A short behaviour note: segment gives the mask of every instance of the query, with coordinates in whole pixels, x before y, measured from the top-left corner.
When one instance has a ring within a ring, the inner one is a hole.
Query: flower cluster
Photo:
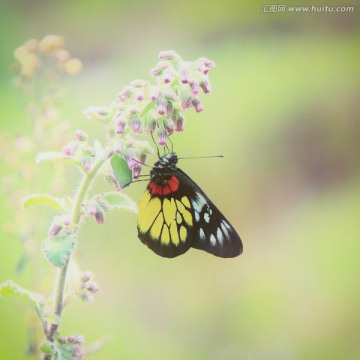
[[[78,73],[82,70],[82,62],[76,58],[72,58],[69,52],[63,48],[65,41],[62,36],[48,35],[39,41],[35,39],[28,40],[25,44],[15,50],[14,56],[18,63],[15,67],[15,70],[19,72],[22,78],[27,79],[37,74],[36,72],[45,70],[43,64],[50,61],[54,61],[56,65],[55,67],[47,67],[45,76],[50,80],[57,77],[57,71],[63,72],[70,75],[74,75]]]
[[[90,107],[84,113],[87,118],[100,121],[108,125],[108,138],[114,152],[118,154],[122,153],[124,158],[128,161],[129,168],[133,169],[134,178],[138,176],[149,152],[151,152],[148,147],[140,146],[138,141],[133,140],[132,135],[140,133],[151,134],[156,133],[159,145],[166,146],[168,136],[176,132],[184,131],[185,118],[184,117],[186,110],[193,107],[196,112],[201,112],[203,108],[200,98],[201,91],[205,94],[209,93],[211,89],[208,74],[211,69],[215,67],[215,63],[206,58],[201,58],[194,62],[185,61],[174,51],[165,51],[160,53],[157,65],[150,71],[150,75],[155,79],[155,84],[144,80],[135,80],[118,93],[117,100],[113,102],[107,107]]]
[[[82,345],[84,344],[85,340],[83,336],[81,335],[73,334],[75,335],[70,335],[65,338],[59,338],[58,341],[61,347],[62,353],[62,354],[66,354],[67,356],[71,356],[71,359],[77,360],[81,360],[82,359],[84,355],[84,351],[82,349]]]
[[[75,230],[70,218],[68,215],[63,215],[61,216],[55,216],[49,229],[48,234],[51,237],[55,237],[60,234],[59,233],[63,231],[64,233],[68,235],[72,234]]]
[[[99,292],[99,288],[98,284],[94,281],[94,276],[92,272],[88,271],[86,271],[80,275],[80,283],[78,289],[74,292],[84,301],[92,302],[94,300],[93,295]]]

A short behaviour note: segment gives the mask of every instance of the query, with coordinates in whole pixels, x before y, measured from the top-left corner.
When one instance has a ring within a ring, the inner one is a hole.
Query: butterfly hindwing
[[[191,195],[191,200],[195,225],[194,241],[192,247],[203,250],[219,257],[234,257],[240,255],[243,249],[242,243],[240,238],[236,231],[220,211],[213,203],[196,183],[187,175],[177,167],[176,171],[181,174],[190,189],[192,189],[193,195]]]
[[[164,257],[174,257],[185,253],[192,245],[194,234],[193,218],[190,206],[190,203],[186,197],[179,197],[180,192],[174,193],[170,196],[166,195],[152,195],[150,185],[140,201],[138,219],[138,234],[141,241],[157,254]]]
[[[181,170],[176,167],[177,157],[173,152],[160,158],[150,173],[151,179],[139,205],[138,220],[138,235],[141,241],[157,254],[164,257],[175,257],[184,253],[191,247],[203,250],[220,257],[234,257],[242,254],[242,244],[239,236],[234,229],[218,209],[195,182]]]

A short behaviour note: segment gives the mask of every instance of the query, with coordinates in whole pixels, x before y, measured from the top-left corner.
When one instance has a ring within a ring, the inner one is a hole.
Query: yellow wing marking
[[[184,195],[181,199],[181,201],[183,204],[184,205],[189,209],[191,208],[190,202],[188,198],[185,196]]]
[[[187,225],[192,226],[193,224],[192,216],[190,212],[186,209],[183,203],[185,198],[185,201],[186,199],[188,203],[189,200],[185,197],[184,198],[183,196],[182,201],[176,200],[176,204],[179,211],[182,215]],[[186,204],[186,200],[185,202]]]
[[[164,217],[165,221],[168,226],[175,220],[176,216],[176,208],[175,203],[173,199],[171,199],[171,201],[168,199],[164,199],[163,201],[162,210],[163,208]]]
[[[193,219],[190,211],[191,207],[189,199],[185,196],[178,200],[165,198],[162,200],[157,197],[152,197],[149,191],[145,191],[139,205],[138,222],[139,230],[143,233],[149,232],[149,236],[155,241],[159,241],[166,246],[172,243],[175,245],[179,245],[180,241],[185,242],[188,235],[188,230],[186,226],[193,227]]]
[[[154,198],[150,199],[150,201],[147,200],[146,192],[142,199],[139,207],[138,218],[138,223],[140,231],[144,233],[148,231],[158,215],[161,210],[161,202],[159,198]]]
[[[170,228],[171,240],[173,244],[178,245],[179,243],[179,235],[177,229],[177,225],[175,221],[173,221],[170,226]]]
[[[183,226],[181,226],[180,229],[179,233],[180,235],[180,239],[183,243],[186,239],[187,237],[187,229]]]
[[[163,220],[163,214],[160,212],[157,217],[150,230],[150,234],[152,238],[158,239],[160,236],[164,221]]]
[[[162,244],[168,245],[170,242],[170,235],[168,226],[165,224],[164,223],[163,230],[161,235],[161,239],[160,239]]]

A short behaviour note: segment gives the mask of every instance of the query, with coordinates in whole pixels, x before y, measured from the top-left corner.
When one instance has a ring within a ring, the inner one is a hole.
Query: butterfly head
[[[159,169],[163,169],[174,168],[176,165],[178,161],[178,157],[177,156],[174,152],[171,152],[167,154],[160,157],[158,161],[154,164],[154,168]]]

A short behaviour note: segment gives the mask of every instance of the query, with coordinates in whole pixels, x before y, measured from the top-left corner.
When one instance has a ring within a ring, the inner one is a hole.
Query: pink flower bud
[[[89,203],[86,210],[86,215],[90,216],[94,216],[96,214],[97,210],[97,204],[93,201]]]
[[[170,83],[173,79],[175,75],[173,70],[170,68],[166,69],[163,73],[163,80],[165,84],[166,84]]]
[[[62,153],[67,157],[72,157],[75,153],[78,148],[79,145],[75,142],[73,142],[69,144],[62,148]]]
[[[144,93],[143,89],[138,89],[136,92],[135,96],[138,101],[140,101],[144,100]]]
[[[189,84],[192,90],[192,94],[194,95],[198,95],[199,93],[199,86],[198,82],[194,81],[190,82]]]
[[[164,51],[160,52],[159,57],[159,59],[166,60],[172,60],[178,57],[178,56],[174,50],[167,50],[169,51]]]
[[[120,154],[122,152],[123,148],[123,143],[120,139],[116,139],[115,141],[114,139],[113,148],[113,152],[116,154]]]
[[[167,101],[166,108],[166,112],[167,116],[171,117],[173,110],[173,103],[171,101]]]
[[[92,302],[94,301],[94,297],[91,294],[87,293],[81,293],[83,294],[79,294],[81,298],[83,301]]]
[[[77,335],[77,334],[75,335],[70,335],[66,338],[66,342],[82,345],[81,344],[85,343],[84,342],[84,337],[81,335]]]
[[[113,150],[108,149],[104,149],[103,154],[103,159],[106,160],[110,158],[113,154],[114,153]]]
[[[94,278],[94,274],[93,273],[89,271],[86,271],[81,274],[81,281],[85,283]]]
[[[66,234],[69,235],[73,233],[74,231],[73,227],[69,225],[70,226],[66,226],[65,231]]]
[[[147,124],[147,128],[149,132],[153,132],[156,128],[156,124],[157,124],[156,120],[152,117],[148,120]]]
[[[127,160],[128,166],[129,169],[133,169],[139,162],[134,158],[132,158],[134,157],[130,158]]]
[[[62,221],[64,225],[70,225],[71,223],[71,219],[69,215],[64,215],[62,216],[61,217],[61,221]]]
[[[97,208],[97,210],[95,214],[95,218],[97,222],[97,223],[102,224],[104,223],[104,212],[99,205]]]
[[[196,111],[197,112],[201,112],[203,111],[203,107],[199,99],[198,98],[194,98],[192,101],[192,103]]]
[[[118,96],[121,101],[124,101],[129,98],[132,94],[131,88],[129,87],[125,87],[122,91],[121,90],[119,94],[118,92]]]
[[[99,292],[100,289],[99,288],[98,284],[96,282],[92,282],[87,288],[87,290],[93,293],[95,293]]]
[[[132,167],[132,175],[134,179],[138,179],[141,172],[142,168],[141,164],[137,163],[136,165]]]
[[[159,145],[166,145],[167,141],[167,133],[165,128],[160,128],[158,131],[158,141]]]
[[[211,88],[209,82],[206,80],[204,80],[200,82],[200,86],[205,94],[210,92],[211,90]]]
[[[191,107],[192,105],[192,98],[190,96],[186,95],[182,97],[182,107],[183,109],[187,109]]]
[[[159,98],[157,102],[157,106],[158,112],[160,115],[164,115],[166,113],[166,109],[167,103],[165,99],[163,98]]]
[[[83,156],[83,158],[81,160],[83,166],[85,171],[88,172],[91,170],[91,158],[88,156]]]
[[[167,134],[170,135],[174,133],[175,129],[174,123],[172,119],[168,118],[164,121],[164,124]]]
[[[162,74],[163,70],[157,67],[156,67],[150,70],[150,76],[154,77],[158,77],[159,76]]]
[[[52,224],[49,230],[49,233],[48,233],[50,237],[54,237],[59,234],[59,233],[62,229],[64,227],[60,224],[53,223],[55,224]]]
[[[182,132],[180,131],[184,131],[184,118],[181,114],[175,121],[175,131]]]
[[[159,98],[160,94],[160,90],[157,88],[153,88],[150,94],[150,99],[153,101],[155,101]]]
[[[176,101],[177,100],[177,96],[170,86],[167,86],[165,90],[165,94],[164,94],[166,99],[173,101]]]
[[[85,142],[87,140],[87,136],[85,132],[84,134],[84,132],[80,130],[76,130],[74,134],[77,139],[82,142]]]
[[[76,348],[75,346],[73,357],[74,355],[74,360],[82,360],[83,356],[85,355],[84,351],[79,347],[81,346],[77,346]]]
[[[119,134],[123,134],[125,132],[125,128],[127,123],[125,119],[121,119],[120,122],[119,120],[116,126],[116,133]]]
[[[185,84],[189,83],[190,79],[189,70],[188,68],[183,68],[181,69],[180,70],[180,79],[183,84]]]
[[[130,121],[130,125],[133,130],[133,131],[138,133],[141,132],[141,119],[137,116],[133,117]]]

